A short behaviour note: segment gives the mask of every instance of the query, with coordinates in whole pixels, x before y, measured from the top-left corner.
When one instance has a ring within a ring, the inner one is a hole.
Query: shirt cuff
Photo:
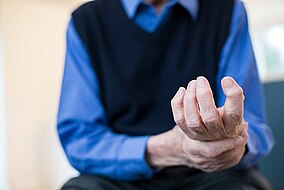
[[[117,156],[117,175],[121,177],[121,179],[126,180],[137,180],[141,179],[150,178],[153,176],[154,172],[148,164],[145,158],[147,143],[150,136],[143,136],[141,137],[126,137],[122,143],[121,146],[120,150]]]

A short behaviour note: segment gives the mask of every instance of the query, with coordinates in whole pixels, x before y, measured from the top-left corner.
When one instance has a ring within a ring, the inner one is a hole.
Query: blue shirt
[[[82,173],[94,173],[121,180],[134,180],[138,179],[149,178],[153,175],[154,171],[150,168],[145,159],[145,152],[147,141],[150,136],[142,136],[136,137],[114,133],[109,126],[105,111],[99,96],[100,92],[97,77],[92,68],[90,58],[80,38],[77,33],[71,20],[68,27],[67,34],[67,47],[65,67],[57,124],[59,136],[65,152],[72,166]],[[225,99],[220,83],[221,79],[225,76],[232,76],[242,86],[245,96],[245,110],[244,115],[245,119],[249,124],[249,138],[247,143],[248,151],[244,156],[238,166],[240,168],[247,168],[256,164],[259,159],[269,153],[274,143],[273,137],[270,129],[266,124],[263,103],[261,84],[259,79],[253,50],[248,29],[248,24],[246,12],[243,4],[240,0],[236,0],[233,12],[229,36],[222,50],[216,81],[217,81],[217,106],[223,106]],[[143,4],[141,0],[121,0],[128,17],[134,21],[140,27],[149,32],[153,32],[160,25],[164,23],[171,14],[171,8],[174,4],[179,3],[186,9],[193,19],[197,17],[199,8],[198,5],[198,0],[170,0],[158,16],[150,5]]]

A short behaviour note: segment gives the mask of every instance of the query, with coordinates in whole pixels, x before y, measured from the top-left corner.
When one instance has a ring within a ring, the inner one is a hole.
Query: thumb
[[[221,82],[224,93],[226,97],[226,99],[224,107],[224,117],[223,119],[226,131],[228,135],[235,135],[236,131],[238,131],[239,130],[235,128],[239,126],[240,126],[241,123],[243,119],[244,99],[243,91],[242,89],[233,78],[229,77],[224,77]]]
[[[244,143],[244,139],[240,136],[237,136],[233,138],[228,138],[216,141],[210,141],[208,144],[207,149],[208,149],[207,153],[209,157],[216,157],[227,151],[234,149],[234,148],[239,146],[243,144]]]

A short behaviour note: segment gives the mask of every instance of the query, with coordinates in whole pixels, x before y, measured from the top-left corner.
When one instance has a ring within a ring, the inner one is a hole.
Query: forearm
[[[152,176],[153,171],[149,166],[145,159],[146,145],[148,138],[147,136],[143,136],[135,137],[114,133],[109,130],[107,126],[95,125],[88,125],[83,122],[78,126],[78,122],[63,122],[58,124],[58,131],[61,142],[70,163],[74,167],[81,173],[88,174],[97,174],[105,176],[112,179],[129,181],[148,178]]]

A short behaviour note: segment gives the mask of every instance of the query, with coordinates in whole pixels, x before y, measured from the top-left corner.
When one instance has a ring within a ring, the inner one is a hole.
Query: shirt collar
[[[191,15],[194,19],[196,19],[198,14],[199,6],[199,1],[197,0],[173,0],[171,1],[175,1],[184,7]],[[121,0],[127,14],[129,18],[133,18],[134,17],[138,7],[142,1],[143,0]]]

